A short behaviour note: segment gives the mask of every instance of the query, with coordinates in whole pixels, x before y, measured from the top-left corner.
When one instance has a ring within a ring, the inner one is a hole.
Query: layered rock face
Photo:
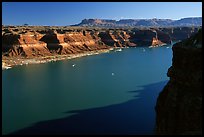
[[[197,27],[189,27],[191,28],[187,27],[174,27],[172,28],[161,28],[161,31],[165,33],[169,34],[169,35],[173,41],[182,40],[183,40],[190,37],[191,36],[197,32],[199,32],[197,31],[201,28]]]
[[[197,34],[184,41],[178,43],[173,46],[173,61],[172,65],[169,69],[167,74],[170,80],[159,95],[156,106],[156,134],[162,134],[171,135],[177,134],[181,135],[190,134],[194,135],[195,134],[202,134],[202,31],[200,30]]]
[[[93,51],[103,49],[107,49],[111,47],[122,47],[145,46],[154,46],[171,43],[172,40],[182,40],[195,33],[197,28],[195,28],[193,32],[191,27],[183,29],[179,29],[180,33],[175,27],[173,34],[171,28],[147,28],[111,29],[100,28],[76,27],[67,27],[35,26],[7,26],[9,27],[2,26],[2,56],[17,56],[32,57],[56,55],[71,54],[82,53],[88,51]],[[96,20],[96,22],[100,22],[100,20]],[[111,23],[111,19],[109,22]]]
[[[125,32],[127,31],[107,31],[105,32],[100,32],[99,35],[100,39],[101,37],[101,41],[107,45],[117,47],[125,47],[132,46],[136,46],[136,43],[134,43],[130,42],[129,37],[130,39],[130,35]]]
[[[61,34],[56,31],[50,30],[48,31],[43,32],[45,33],[40,33],[36,31],[33,32],[29,31],[24,32],[23,34],[19,33],[4,33],[2,37],[2,49],[3,55],[10,56],[24,56],[28,57],[33,56],[44,56],[56,54],[67,54],[82,53],[85,51],[90,51],[103,49],[107,49],[109,47],[108,46],[100,42],[100,38],[99,37],[95,37],[95,33],[91,35],[89,32],[65,32]]]
[[[149,45],[154,46],[160,43],[160,42],[163,43],[169,44],[171,41],[171,39],[168,33],[165,33],[159,30],[160,29],[155,29],[149,28],[151,29],[133,29],[131,33],[130,34],[130,42],[136,43],[138,45],[136,46]]]

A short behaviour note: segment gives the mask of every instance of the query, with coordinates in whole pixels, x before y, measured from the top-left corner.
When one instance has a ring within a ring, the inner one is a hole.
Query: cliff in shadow
[[[170,79],[170,80],[159,95],[156,106],[156,134],[163,135],[161,134],[170,135],[202,135],[202,29],[197,34],[193,36],[188,39],[173,45],[173,61],[172,65],[169,69],[167,75]]]

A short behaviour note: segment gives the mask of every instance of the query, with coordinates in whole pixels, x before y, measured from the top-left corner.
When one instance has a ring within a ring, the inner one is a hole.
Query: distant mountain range
[[[183,18],[178,20],[164,19],[155,19],[157,18],[149,19],[122,19],[118,21],[114,20],[102,19],[85,19],[81,21],[81,23],[74,25],[71,26],[87,26],[104,27],[121,27],[128,26],[132,27],[136,26],[140,27],[164,27],[181,26],[202,26],[202,17],[193,17],[191,18]]]

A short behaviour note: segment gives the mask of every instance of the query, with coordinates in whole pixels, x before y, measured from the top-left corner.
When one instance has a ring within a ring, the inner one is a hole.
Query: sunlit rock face
[[[178,43],[174,45],[172,49],[173,51],[173,61],[172,65],[169,69],[167,74],[170,80],[159,95],[155,109],[156,109],[156,134],[163,134],[172,135],[176,134],[181,135],[191,135],[202,134],[202,29],[197,34],[193,36],[188,39]]]
[[[29,30],[24,32],[23,32],[19,30],[19,32],[11,32],[2,34],[2,49],[3,55],[10,56],[24,56],[28,57],[37,56],[43,56],[55,54],[67,54],[80,53],[84,51],[89,51],[108,48],[108,46],[102,43],[100,43],[100,38],[97,37],[96,38],[94,32],[91,36],[90,32],[86,32],[81,31],[77,32],[73,31],[69,32],[59,32],[50,30],[40,31],[32,31],[32,29]]]
[[[170,44],[172,40],[181,40],[186,38],[196,33],[198,28],[193,28],[189,27],[178,29],[180,28],[111,28],[79,27],[63,27],[41,26],[2,26],[2,55],[11,57],[15,56],[30,57],[46,56],[55,55],[60,55],[71,54],[82,53],[86,51],[93,51],[103,49],[107,49],[111,47],[124,47],[147,46],[156,46],[166,44]],[[104,21],[96,20],[92,21],[99,23],[104,23]],[[113,23],[111,20],[105,22]]]

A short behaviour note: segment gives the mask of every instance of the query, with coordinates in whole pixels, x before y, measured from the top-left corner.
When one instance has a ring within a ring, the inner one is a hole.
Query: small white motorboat
[[[118,49],[116,49],[115,52],[119,52],[123,50],[120,48]]]

